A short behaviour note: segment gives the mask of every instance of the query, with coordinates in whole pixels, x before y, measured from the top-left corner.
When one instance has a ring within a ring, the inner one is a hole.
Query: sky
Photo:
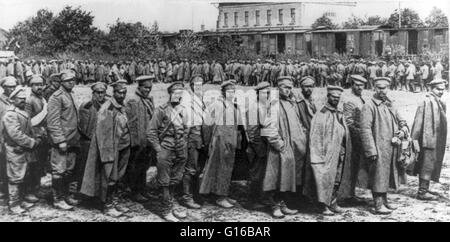
[[[0,0],[0,28],[7,30],[11,29],[18,21],[23,21],[32,16],[34,16],[39,9],[45,8],[55,13],[59,12],[67,5],[76,7],[79,6],[83,9],[92,13],[94,17],[94,26],[99,28],[105,30],[118,19],[129,22],[135,22],[139,21],[146,25],[150,26],[155,20],[158,21],[161,31],[175,32],[181,29],[193,29],[196,31],[200,30],[200,26],[204,23],[206,30],[214,30],[216,25],[218,10],[214,4],[211,4],[222,0]],[[354,12],[358,13],[359,17],[375,15],[379,15],[383,17],[388,17],[400,5],[398,0],[391,1],[385,0],[340,0],[338,1],[357,2]],[[450,7],[448,0],[402,0],[400,3],[401,8],[411,8],[418,12],[423,21],[428,16],[433,6],[440,8],[448,15]],[[329,0],[304,0],[309,2],[320,1],[331,1]],[[255,0],[245,0],[246,3]],[[292,2],[294,0],[284,0]]]

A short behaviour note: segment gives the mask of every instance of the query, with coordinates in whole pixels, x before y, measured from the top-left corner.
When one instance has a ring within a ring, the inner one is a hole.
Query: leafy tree
[[[175,47],[175,51],[178,57],[181,58],[200,58],[205,51],[205,46],[204,44],[201,36],[199,36],[192,31],[187,31],[181,32],[181,36],[174,42]]]
[[[429,27],[448,27],[448,19],[444,12],[440,9],[434,6],[429,15],[425,20],[425,24]]]
[[[407,8],[401,10],[401,27],[419,27],[423,26],[423,23],[419,16],[417,12],[411,9]],[[397,28],[400,26],[398,25],[399,19],[399,15],[397,11],[393,13],[392,13],[389,18],[387,23],[391,26]]]
[[[313,23],[311,27],[314,29],[320,26],[330,27],[328,28],[334,29],[338,28],[338,26],[332,22],[332,20],[324,14],[320,17]]]

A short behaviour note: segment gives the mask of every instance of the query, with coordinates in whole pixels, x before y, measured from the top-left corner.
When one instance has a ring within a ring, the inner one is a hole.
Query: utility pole
[[[401,6],[400,5],[401,1],[399,1],[398,4],[399,19],[399,28],[401,28]]]

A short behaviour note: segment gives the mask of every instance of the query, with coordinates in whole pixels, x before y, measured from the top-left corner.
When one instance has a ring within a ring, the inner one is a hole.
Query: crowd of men
[[[68,68],[76,71],[76,83],[88,83],[103,82],[109,84],[121,79],[125,79],[130,83],[136,82],[136,77],[144,75],[150,75],[155,77],[155,81],[169,83],[177,81],[188,82],[193,75],[201,75],[205,82],[219,84],[228,79],[235,79],[238,84],[252,86],[264,81],[270,82],[275,87],[277,78],[281,76],[290,76],[294,78],[294,86],[299,87],[300,80],[307,75],[315,78],[317,86],[335,85],[347,88],[351,86],[350,76],[356,74],[365,77],[368,81],[365,87],[373,90],[373,80],[378,77],[389,77],[392,81],[391,90],[403,90],[415,92],[427,90],[427,84],[434,79],[442,78],[448,80],[448,67],[447,62],[441,63],[441,59],[422,58],[414,61],[401,58],[381,59],[331,59],[327,58],[317,59],[312,59],[308,62],[304,62],[290,59],[277,61],[270,59],[264,61],[258,60],[230,60],[225,63],[221,63],[214,61],[181,59],[177,61],[160,59],[117,61],[103,61],[64,59],[45,61],[27,60],[22,63],[17,57],[9,59],[6,63],[0,61],[0,78],[11,75],[16,77],[20,84],[27,84],[32,75],[41,74],[45,79]]]
[[[155,197],[146,187],[146,172],[151,165],[156,166],[161,216],[168,221],[177,221],[186,217],[185,211],[174,209],[174,198],[189,209],[201,209],[204,197],[214,198],[215,204],[223,208],[233,208],[239,202],[230,197],[230,187],[236,159],[243,154],[249,159],[250,209],[269,208],[273,217],[280,218],[298,213],[291,202],[300,196],[309,199],[323,215],[339,214],[345,211],[339,204],[355,205],[365,201],[355,195],[355,187],[370,189],[374,197],[374,214],[389,214],[397,208],[387,198],[388,189],[397,189],[407,173],[419,177],[418,200],[435,200],[439,197],[429,190],[430,181],[439,181],[447,136],[446,105],[441,99],[447,83],[442,77],[440,63],[436,63],[427,73],[434,78],[423,83],[429,91],[424,101],[419,104],[414,122],[410,127],[402,117],[388,93],[395,85],[406,86],[412,64],[408,62],[388,63],[380,62],[363,69],[364,61],[350,60],[351,72],[339,60],[329,67],[322,61],[313,60],[309,63],[283,62],[274,65],[285,65],[284,71],[273,75],[272,63],[247,63],[256,81],[258,123],[248,124],[244,121],[249,112],[236,104],[236,88],[238,84],[252,84],[245,67],[233,69],[236,62],[230,61],[223,72],[219,64],[212,63],[213,72],[200,72],[200,63],[185,61],[183,65],[197,66],[187,76],[183,74],[170,81],[168,89],[169,101],[156,108],[151,91],[154,82],[168,79],[169,71],[144,73],[139,72],[122,74],[109,81],[98,79],[91,85],[92,97],[77,108],[74,101],[73,88],[80,79],[84,82],[85,75],[68,66],[49,73],[35,72],[28,78],[17,77],[17,71],[2,78],[0,84],[3,90],[0,100],[1,136],[0,198],[13,214],[23,214],[39,200],[40,178],[49,172],[52,178],[52,205],[60,210],[71,210],[87,197],[95,198],[102,203],[105,214],[116,217],[123,215],[129,210],[117,201],[117,191],[125,188],[134,201],[144,203]],[[205,103],[203,85],[211,81],[220,83],[221,96],[211,103]],[[327,101],[323,107],[316,107],[312,94],[316,86],[327,86]],[[375,91],[371,98],[365,98],[362,93],[366,87]],[[129,93],[127,87],[130,82],[138,83],[136,91]],[[345,85],[350,85],[351,93],[341,98]],[[301,88],[301,96],[294,95],[292,91],[296,86]],[[267,114],[274,106],[280,111],[275,115]],[[28,95],[22,85],[28,85],[32,92]],[[113,89],[112,96],[106,94],[109,85]],[[272,92],[277,92],[278,99],[270,99]],[[74,192],[69,189],[72,183],[78,184]],[[205,115],[209,110],[215,110],[214,115]]]

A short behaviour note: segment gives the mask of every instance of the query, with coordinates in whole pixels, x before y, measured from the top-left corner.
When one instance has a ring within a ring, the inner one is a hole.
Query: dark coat
[[[409,174],[418,175],[422,179],[439,182],[440,175],[445,151],[447,136],[446,104],[437,97],[431,93],[426,96],[424,101],[420,103],[417,109],[411,132],[411,138],[418,141],[421,149],[417,163],[414,164],[409,168],[413,171]]]
[[[129,97],[125,105],[130,129],[130,133],[131,137],[132,147],[147,147],[146,131],[154,112],[154,108],[153,99],[150,97],[144,97],[139,90],[135,90],[137,91]]]

